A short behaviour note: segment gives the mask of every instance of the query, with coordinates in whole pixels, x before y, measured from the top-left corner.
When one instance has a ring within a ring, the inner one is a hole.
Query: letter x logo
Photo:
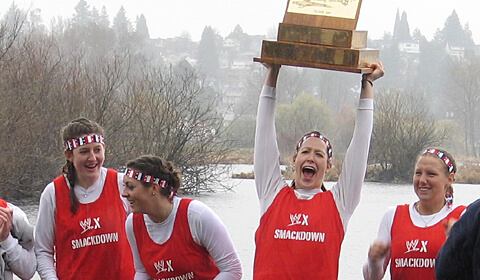
[[[428,241],[421,241],[422,247],[421,246],[420,252],[427,252],[427,247]]]

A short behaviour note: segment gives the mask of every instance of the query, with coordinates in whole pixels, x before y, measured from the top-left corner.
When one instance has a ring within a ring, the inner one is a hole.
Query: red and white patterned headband
[[[155,182],[159,184],[161,188],[166,188],[168,184],[166,180],[161,180],[158,178],[154,177],[150,175],[144,174],[140,172],[135,171],[131,169],[126,169],[125,174],[125,176],[132,178],[136,180],[148,183],[152,183]]]
[[[90,135],[73,139],[68,140],[65,144],[65,146],[66,150],[71,151],[76,148],[85,145],[92,143],[99,143],[104,144],[104,139],[103,135],[100,135],[96,134],[94,135]]]
[[[426,150],[421,154],[424,155],[428,153],[437,155],[443,162],[444,162],[447,167],[449,173],[455,173],[456,171],[456,169],[454,165],[452,160],[442,151],[434,148],[430,148]]]
[[[299,150],[301,146],[308,138],[312,137],[316,137],[320,139],[326,144],[328,159],[331,160],[333,156],[333,153],[331,144],[329,140],[318,132],[316,131],[305,134],[302,138],[301,138],[297,144],[295,152],[295,154],[298,153]]]

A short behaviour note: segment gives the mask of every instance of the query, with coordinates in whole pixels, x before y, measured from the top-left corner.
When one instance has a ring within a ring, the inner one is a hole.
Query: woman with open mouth
[[[260,204],[261,216],[260,224],[255,236],[256,248],[254,267],[254,279],[316,279],[333,280],[338,278],[338,265],[341,246],[349,220],[359,202],[366,169],[368,153],[373,123],[373,82],[384,75],[382,62],[370,65],[372,73],[362,75],[360,99],[358,107],[355,131],[350,146],[347,151],[340,176],[337,183],[328,191],[323,183],[325,173],[332,167],[332,145],[326,137],[316,131],[304,135],[297,144],[293,158],[295,169],[295,176],[291,186],[288,186],[281,173],[274,121],[275,117],[275,106],[276,86],[280,65],[266,63],[267,71],[266,81],[261,93],[258,107],[255,143],[254,169],[256,186]]]
[[[120,194],[123,189],[123,173],[103,167],[105,156],[105,146],[103,132],[103,128],[95,122],[84,118],[79,118],[72,121],[62,129],[62,137],[66,162],[62,170],[62,174],[47,185],[41,195],[35,235],[35,251],[37,258],[37,271],[42,279],[57,279],[61,280],[70,279],[109,279],[132,280],[134,275],[133,260],[126,235],[124,226],[127,215],[130,210],[127,201],[122,199]]]

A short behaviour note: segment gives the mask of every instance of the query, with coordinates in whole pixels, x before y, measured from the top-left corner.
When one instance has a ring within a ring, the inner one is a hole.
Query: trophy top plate
[[[362,0],[289,0],[288,3],[283,23],[320,27],[347,30],[355,30],[357,23]]]

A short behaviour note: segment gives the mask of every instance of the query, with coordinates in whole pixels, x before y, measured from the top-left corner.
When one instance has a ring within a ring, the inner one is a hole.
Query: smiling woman
[[[180,172],[171,163],[158,157],[145,155],[130,161],[126,164],[127,169],[124,178],[125,189],[121,195],[129,201],[133,214],[128,216],[126,223],[127,236],[133,253],[136,274],[134,279],[217,279],[236,280],[242,278],[242,266],[229,235],[223,223],[211,209],[200,201],[177,197],[176,193],[181,184]]]
[[[120,193],[123,186],[123,174],[111,169],[107,169],[103,167],[105,156],[105,145],[103,135],[103,128],[95,122],[84,118],[79,118],[72,121],[63,128],[62,133],[66,161],[63,170],[63,174],[47,185],[41,195],[35,234],[35,251],[37,258],[37,270],[42,279],[76,279],[78,275],[90,279],[133,279],[133,261],[126,236],[124,225],[129,206],[121,199]],[[105,269],[105,267],[115,267],[116,269]]]
[[[389,208],[382,219],[376,240],[370,247],[368,254],[368,261],[364,266],[364,277],[368,280],[382,279],[385,273],[386,267],[390,262],[391,279],[435,279],[434,265],[436,256],[446,239],[446,226],[459,218],[466,206],[453,207],[453,191],[452,184],[455,180],[456,162],[452,155],[443,149],[431,148],[424,151],[417,159],[413,179],[414,191],[419,200],[414,203],[396,206]]]

